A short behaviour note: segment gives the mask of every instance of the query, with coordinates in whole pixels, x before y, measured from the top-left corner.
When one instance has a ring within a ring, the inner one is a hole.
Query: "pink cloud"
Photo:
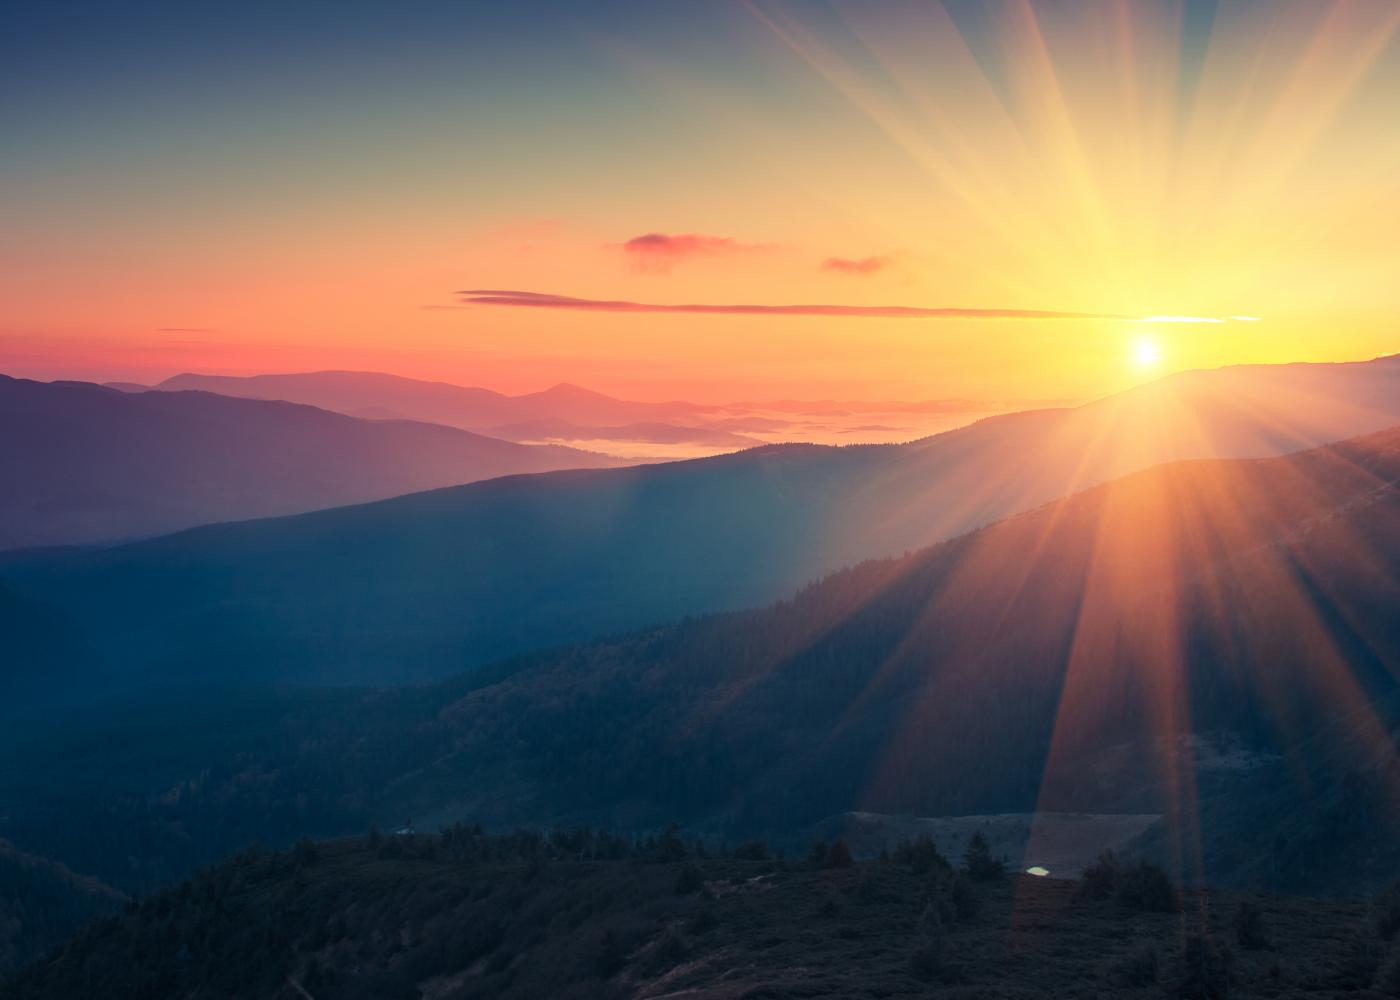
[[[767,249],[764,245],[739,243],[734,238],[699,234],[669,234],[653,232],[634,237],[619,245],[622,250],[641,272],[657,274],[668,273],[677,262],[702,256],[719,256],[745,253]]]
[[[464,290],[457,293],[464,303],[471,304],[606,312],[829,316],[838,317],[956,319],[1132,319],[1121,315],[1064,311],[993,308],[959,308],[886,305],[796,304],[662,304],[620,300],[598,300],[518,290]]]
[[[869,275],[885,269],[893,263],[892,258],[888,256],[871,256],[855,259],[837,257],[833,256],[826,259],[821,263],[821,269],[847,275]]]

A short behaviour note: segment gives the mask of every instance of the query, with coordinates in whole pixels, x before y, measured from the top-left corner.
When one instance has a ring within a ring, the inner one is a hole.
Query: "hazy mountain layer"
[[[567,448],[523,446],[447,427],[404,421],[371,423],[303,405],[235,399],[202,392],[130,393],[86,383],[43,383],[0,377],[0,463],[8,472],[0,488],[0,548],[102,542],[166,533],[203,523],[291,513],[341,505],[510,474],[619,464],[614,458]]]
[[[175,376],[154,387],[163,390],[197,389],[231,396],[295,401],[357,416],[419,420],[478,431],[499,425],[541,421],[560,421],[582,424],[613,425],[644,421],[658,421],[708,412],[716,408],[682,402],[642,403],[618,399],[565,383],[544,391],[512,396],[486,389],[414,379],[373,372],[330,372],[236,376],[185,374]]]

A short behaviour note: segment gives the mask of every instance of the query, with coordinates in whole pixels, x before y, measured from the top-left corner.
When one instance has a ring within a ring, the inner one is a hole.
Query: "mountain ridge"
[[[25,470],[0,489],[0,548],[90,543],[161,534],[197,524],[329,507],[512,472],[529,472],[590,464],[619,465],[617,458],[555,446],[531,447],[419,421],[369,422],[306,405],[279,400],[246,400],[203,392],[135,393],[79,382],[43,383],[0,376],[0,458],[7,467]]]
[[[847,564],[915,549],[1136,470],[1179,458],[1271,455],[1309,447],[1355,427],[1359,433],[1400,420],[1400,364],[1264,369],[1170,382],[1082,407],[1000,415],[906,445],[773,445],[710,458],[609,470],[578,470],[500,479],[323,512],[293,521],[268,520],[219,526],[90,554],[60,553],[5,560],[0,575],[38,599],[92,610],[108,645],[135,659],[116,669],[171,670],[218,635],[229,668],[238,660],[297,677],[346,682],[424,679],[540,646],[575,642],[685,615],[765,604]],[[144,588],[156,599],[131,607],[122,595]]]

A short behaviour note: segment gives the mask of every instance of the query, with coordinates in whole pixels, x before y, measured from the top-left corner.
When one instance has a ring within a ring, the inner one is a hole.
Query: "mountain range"
[[[0,376],[0,464],[13,472],[0,487],[0,548],[98,543],[162,534],[206,523],[292,513],[361,502],[427,489],[513,474],[623,463],[612,457],[558,446],[530,447],[443,426],[411,421],[368,421],[289,402],[237,399],[202,391],[125,392],[88,383],[43,383]]]
[[[118,687],[128,678],[249,677],[380,683],[442,676],[513,653],[600,636],[686,615],[754,606],[786,596],[806,582],[866,558],[893,555],[939,541],[1122,475],[1176,459],[1272,456],[1400,422],[1400,357],[1355,364],[1255,366],[1181,374],[1086,406],[989,418],[964,428],[900,446],[769,446],[704,460],[507,478],[293,517],[218,525],[96,552],[19,554],[0,561],[0,577],[19,597],[64,615],[74,637],[101,637],[95,662]]]
[[[244,376],[216,376],[191,373],[176,375],[152,387],[162,391],[193,389],[237,397],[294,401],[350,415],[378,419],[410,419],[473,430],[536,421],[560,421],[588,425],[614,425],[638,422],[659,422],[711,412],[717,408],[682,402],[648,403],[622,400],[566,383],[538,392],[512,396],[486,389],[370,372],[328,371],[322,372]]]
[[[371,372],[325,371],[247,376],[219,376],[191,373],[174,376],[152,387],[110,382],[120,389],[201,390],[239,397],[288,400],[370,419],[408,418],[449,425],[521,442],[585,442],[615,454],[648,457],[699,457],[757,444],[801,441],[826,443],[906,441],[944,430],[987,414],[1020,408],[1006,402],[960,399],[912,401],[800,400],[748,401],[706,405],[683,401],[641,402],[621,399],[565,383],[540,391],[512,396],[486,389]]]
[[[219,640],[186,661],[191,684],[128,709],[109,701],[55,733],[52,714],[11,727],[0,758],[26,767],[1,768],[0,801],[26,803],[0,819],[0,835],[127,889],[183,872],[249,840],[282,844],[305,832],[339,834],[414,817],[427,829],[462,818],[495,826],[590,823],[631,831],[677,822],[718,837],[788,836],[846,812],[927,815],[1057,812],[1159,814],[1165,820],[1143,840],[1187,878],[1264,880],[1280,887],[1370,888],[1399,862],[1400,793],[1394,749],[1400,629],[1400,427],[1372,435],[1279,458],[1174,462],[1133,474],[900,558],[864,562],[764,609],[694,618],[581,645],[508,659],[433,685],[385,688],[257,688],[252,669],[214,686]],[[1251,829],[1244,801],[1291,803],[1289,821],[1267,832]],[[1287,829],[1287,841],[1244,856],[1228,846]]]

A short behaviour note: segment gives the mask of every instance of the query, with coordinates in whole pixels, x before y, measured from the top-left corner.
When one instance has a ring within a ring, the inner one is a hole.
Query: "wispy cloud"
[[[1069,311],[986,308],[958,308],[891,305],[794,304],[665,304],[618,300],[590,299],[518,290],[475,289],[457,292],[463,302],[472,304],[601,312],[723,314],[932,319],[1082,319],[1129,320],[1137,318],[1114,314]]]
[[[826,258],[821,265],[822,270],[848,275],[870,275],[885,269],[892,263],[892,257],[880,255],[854,259],[834,256]]]
[[[741,243],[733,238],[699,234],[669,234],[653,232],[634,237],[619,245],[637,269],[645,273],[660,274],[668,273],[675,264],[687,259],[704,256],[721,256],[747,253],[769,249],[766,245]]]

